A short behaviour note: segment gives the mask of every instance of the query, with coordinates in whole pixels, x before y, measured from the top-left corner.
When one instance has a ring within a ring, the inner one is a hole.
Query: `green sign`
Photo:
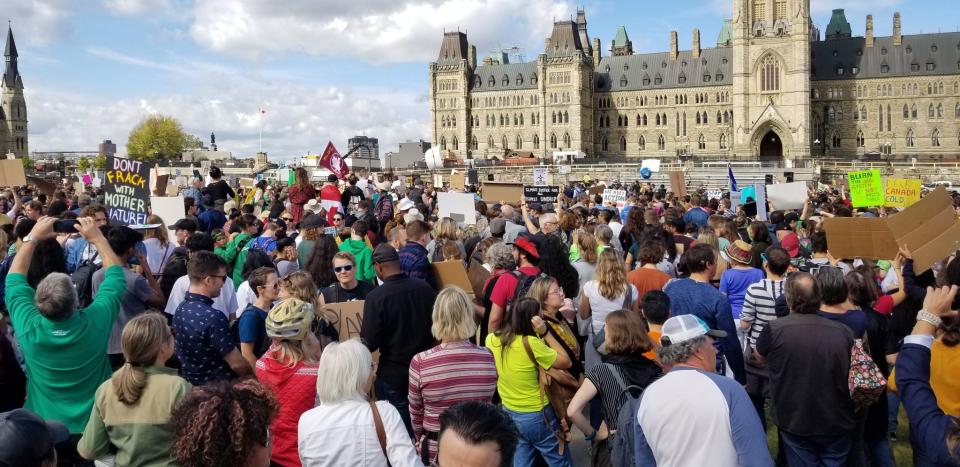
[[[848,173],[848,179],[851,198],[853,207],[882,206],[885,201],[883,183],[879,169],[854,172]]]

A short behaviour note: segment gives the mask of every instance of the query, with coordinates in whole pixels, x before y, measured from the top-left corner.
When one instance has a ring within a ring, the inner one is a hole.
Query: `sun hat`
[[[713,337],[726,337],[726,332],[712,329],[701,319],[694,315],[686,314],[672,317],[667,320],[661,327],[661,345],[665,346],[682,343],[705,335]]]
[[[750,264],[751,260],[751,246],[743,240],[737,240],[732,242],[721,252],[721,256],[728,262],[734,262],[742,264]]]
[[[508,243],[515,247],[538,259],[540,258],[537,247],[535,242],[525,234],[520,234],[513,243]]]
[[[406,211],[411,209],[415,207],[414,201],[408,198],[404,198],[400,200],[397,206],[398,211]]]
[[[416,221],[423,221],[424,217],[417,208],[412,208],[403,216],[405,224]]]

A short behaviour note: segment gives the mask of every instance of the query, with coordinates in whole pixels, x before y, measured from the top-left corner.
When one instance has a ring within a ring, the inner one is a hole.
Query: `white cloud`
[[[430,61],[436,59],[443,30],[467,30],[471,43],[477,44],[480,51],[497,46],[518,44],[533,47],[538,53],[552,26],[545,18],[567,19],[573,8],[564,0],[532,0],[521,2],[510,0],[426,0],[401,2],[388,0],[305,2],[288,2],[280,9],[271,3],[254,0],[196,0],[190,33],[196,42],[215,51],[256,58],[288,52],[316,55],[354,57],[377,63],[392,63],[410,61]]]
[[[25,45],[36,46],[45,45],[69,37],[73,31],[73,26],[66,19],[71,2],[67,0],[3,0],[3,15],[11,20],[15,38],[19,49]],[[3,40],[7,31],[3,30]]]

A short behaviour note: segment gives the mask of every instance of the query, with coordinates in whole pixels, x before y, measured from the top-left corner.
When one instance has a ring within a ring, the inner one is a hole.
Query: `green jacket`
[[[232,271],[230,274],[235,285],[244,282],[241,280],[243,265],[247,256],[246,245],[253,236],[247,233],[240,233],[223,248],[219,247],[215,248],[215,253],[223,259],[227,264],[227,270]]]
[[[356,260],[356,279],[365,281],[373,282],[376,276],[372,263],[372,251],[363,240],[355,240],[351,238],[343,241],[339,246],[339,250],[353,254]]]

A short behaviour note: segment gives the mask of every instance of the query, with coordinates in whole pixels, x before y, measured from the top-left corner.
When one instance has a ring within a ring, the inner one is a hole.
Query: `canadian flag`
[[[343,158],[333,145],[332,142],[328,142],[328,144],[321,156],[320,161],[320,165],[326,168],[336,175],[337,177],[342,179],[350,171],[344,162]]]

